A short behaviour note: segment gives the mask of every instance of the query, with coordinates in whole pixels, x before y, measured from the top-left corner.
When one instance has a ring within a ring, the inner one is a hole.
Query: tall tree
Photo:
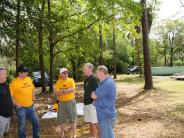
[[[20,60],[20,0],[17,0],[16,13],[16,38],[15,43],[16,41],[16,69],[18,67],[20,63],[19,64]]]
[[[42,0],[42,4],[41,9],[39,15],[37,30],[38,34],[38,50],[39,58],[40,70],[41,74],[42,86],[42,91],[43,93],[46,92],[46,88],[45,75],[45,69],[43,55],[43,50],[44,52],[43,47],[43,19],[44,15],[43,17],[44,14],[45,0]]]
[[[164,49],[163,56],[164,54],[164,66],[167,66],[167,40],[166,42],[167,38],[167,35],[166,35],[163,41]]]
[[[89,16],[94,13],[90,10],[95,10],[93,9],[89,9],[83,5],[84,7],[78,9],[78,7],[76,8],[71,7],[77,4],[80,8],[81,4],[80,6],[81,3],[76,1],[70,2],[72,1],[63,1],[62,5],[56,5],[58,6],[57,8],[62,10],[60,14],[57,13],[59,12],[55,9],[53,9],[54,2],[52,4],[50,0],[47,0],[48,6],[48,28],[49,36],[48,38],[49,42],[49,46],[50,50],[49,49],[50,55],[50,85],[49,92],[52,92],[53,90],[53,76],[54,58],[56,46],[58,44],[65,39],[73,36],[88,29],[95,24],[100,20],[100,16],[99,18],[97,18],[94,16]]]
[[[114,79],[118,78],[117,77],[117,69],[116,71],[117,67],[116,69],[117,56],[116,53],[117,55],[116,50],[116,40],[115,27],[113,27],[113,50],[114,62],[114,66],[113,64],[114,68],[113,66],[114,72]]]
[[[103,63],[103,41],[102,30],[102,26],[103,25],[99,24],[99,50],[100,48],[99,55],[99,64],[102,65]]]
[[[169,41],[170,55],[170,66],[173,67],[174,53],[174,43],[176,32],[169,32],[167,36],[168,41]]]
[[[54,45],[53,41],[54,37],[51,19],[52,19],[51,14],[51,1],[49,0],[47,0],[48,8],[48,27],[49,35],[48,39],[49,41],[50,55],[50,81],[49,88],[49,92],[53,92],[53,68],[54,54]]]
[[[151,63],[150,57],[149,46],[149,36],[148,32],[149,32],[148,24],[147,11],[146,0],[141,0],[142,7],[143,9],[143,13],[141,21],[142,27],[143,42],[143,46],[144,62],[144,70],[145,82],[144,89],[153,89],[153,82],[152,78]]]
[[[39,68],[41,76],[42,93],[46,92],[46,89],[45,68],[43,54],[44,56],[43,39],[44,34],[43,32],[45,24],[44,23],[45,18],[44,14],[45,6],[45,0],[40,0],[42,1],[35,1],[37,2],[29,1],[24,2],[24,4],[26,7],[26,11],[31,24],[35,27],[31,29],[37,32],[34,33],[37,33],[36,39],[38,47],[36,53],[37,51],[39,62]]]

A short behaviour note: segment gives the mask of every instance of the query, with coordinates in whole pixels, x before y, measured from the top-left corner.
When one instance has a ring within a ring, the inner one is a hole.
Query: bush
[[[174,65],[177,66],[182,66],[183,64],[183,62],[179,59],[175,61],[174,60]]]

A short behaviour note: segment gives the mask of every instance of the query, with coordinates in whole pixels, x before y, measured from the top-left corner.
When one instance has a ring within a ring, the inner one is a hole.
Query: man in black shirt
[[[93,68],[94,68],[92,64],[90,63],[86,63],[83,68],[83,71],[86,77],[85,81],[84,82],[84,122],[85,122],[90,124],[90,128],[91,138],[92,136],[94,138],[99,137],[99,131],[97,118],[96,109],[94,105],[93,104],[93,99],[91,99],[91,93],[96,90],[98,86],[98,82],[97,78],[93,75]]]
[[[13,104],[10,93],[9,87],[6,83],[7,79],[6,69],[2,67],[0,67],[0,137],[3,137],[5,132],[6,134],[9,130],[10,120],[13,113]]]

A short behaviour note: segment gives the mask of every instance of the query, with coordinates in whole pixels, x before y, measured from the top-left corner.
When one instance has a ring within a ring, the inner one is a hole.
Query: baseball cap
[[[22,72],[28,72],[28,70],[26,66],[22,64],[19,66],[18,65],[17,71],[16,69],[17,73]]]
[[[69,71],[65,68],[61,68],[60,70],[60,74],[65,73],[63,72],[67,72]]]

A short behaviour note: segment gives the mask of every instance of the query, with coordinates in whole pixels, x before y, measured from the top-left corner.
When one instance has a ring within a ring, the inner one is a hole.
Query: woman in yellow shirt
[[[35,88],[31,79],[31,78],[28,77],[28,70],[24,65],[20,65],[17,69],[17,73],[19,75],[11,82],[10,86],[10,90],[13,102],[15,107],[15,111],[17,115],[18,121],[18,134],[19,138],[26,138],[25,127],[25,122],[27,117],[31,122],[33,126],[33,138],[39,138],[40,129],[38,117],[36,116],[35,111],[33,104],[34,98],[35,100],[35,95],[34,90]]]

